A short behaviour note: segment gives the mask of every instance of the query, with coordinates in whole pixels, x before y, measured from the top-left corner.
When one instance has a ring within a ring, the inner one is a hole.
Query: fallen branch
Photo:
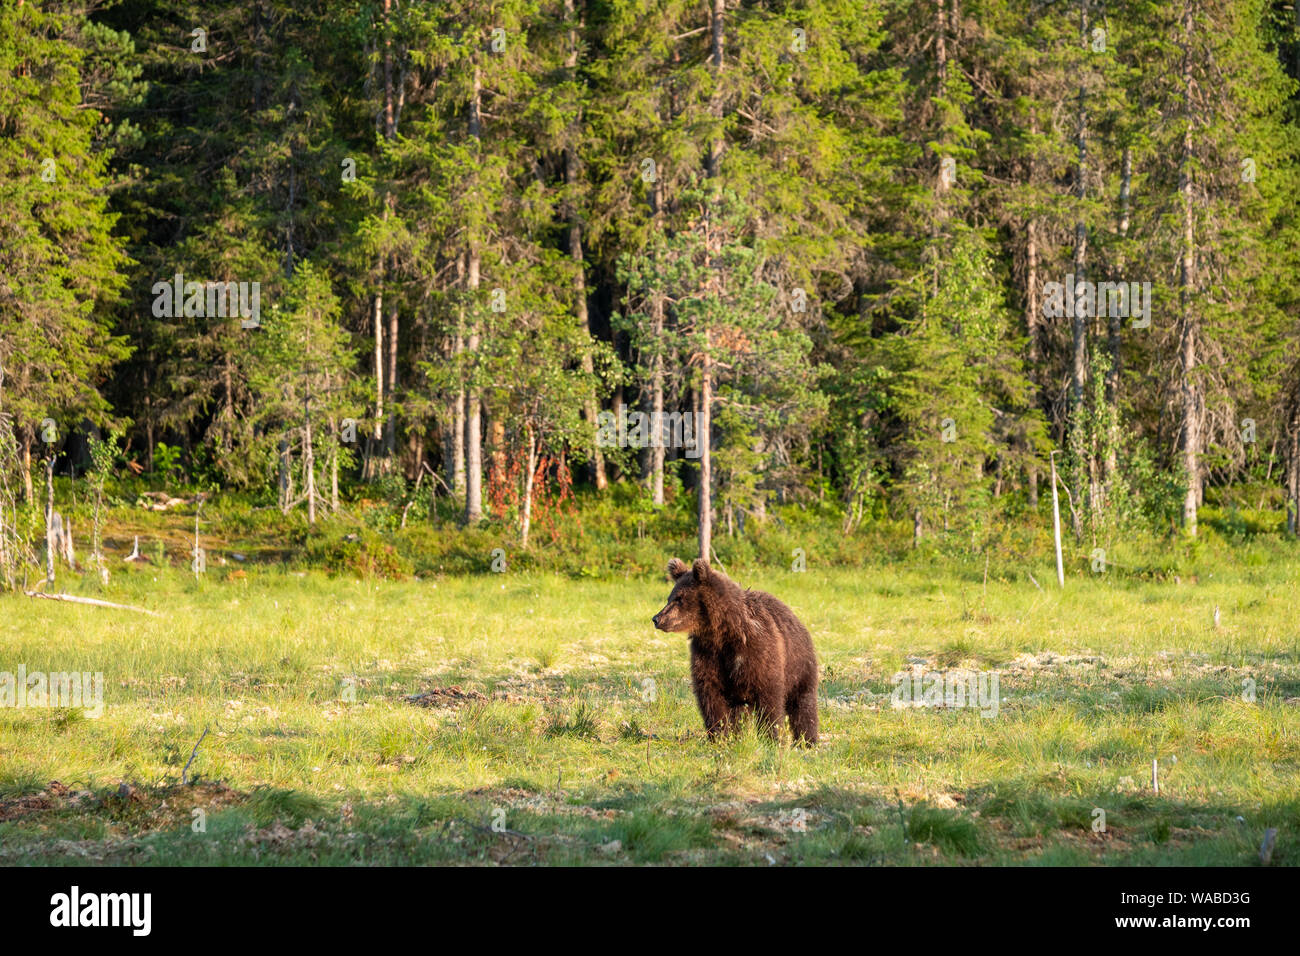
[[[28,590],[23,592],[29,597],[48,599],[108,608],[134,611],[157,617],[161,615],[145,608],[109,602],[91,598],[75,596],[64,594],[52,594]]]

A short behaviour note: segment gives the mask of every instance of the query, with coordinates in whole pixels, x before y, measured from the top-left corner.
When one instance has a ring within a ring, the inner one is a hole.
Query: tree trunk
[[[335,438],[330,457],[330,475],[331,479],[330,496],[331,514],[337,514],[339,509],[339,454],[337,430],[336,423],[334,428]]]
[[[1075,240],[1072,265],[1075,285],[1083,280],[1086,273],[1087,227],[1083,217],[1082,205],[1086,198],[1086,177],[1088,172],[1086,90],[1081,83],[1078,90],[1078,106],[1076,120],[1077,169],[1075,194],[1081,206],[1075,226]],[[1087,376],[1087,316],[1080,314],[1074,287],[1065,291],[1074,301],[1071,326],[1072,352],[1070,387],[1071,409],[1076,415],[1082,408]],[[1087,43],[1087,0],[1081,6],[1080,28],[1083,42]]]
[[[1042,314],[1038,270],[1039,256],[1037,219],[1031,215],[1026,224],[1026,326],[1028,341],[1027,345],[1031,376],[1038,377],[1041,357]],[[1037,164],[1036,153],[1032,153],[1029,160],[1028,179],[1031,188],[1036,181]],[[1039,130],[1037,112],[1031,112],[1031,133],[1036,141]]]
[[[1069,422],[1072,457],[1072,482],[1079,497],[1078,507],[1072,509],[1072,526],[1076,542],[1082,539],[1080,512],[1084,506],[1085,480],[1088,484],[1087,503],[1091,509],[1097,502],[1095,458],[1089,440],[1089,432],[1085,427],[1085,394],[1088,376],[1088,344],[1089,318],[1080,307],[1076,290],[1085,277],[1088,236],[1083,207],[1086,196],[1086,179],[1088,171],[1086,88],[1081,81],[1077,91],[1076,138],[1077,167],[1075,193],[1080,206],[1076,220],[1072,266],[1073,283],[1066,293],[1073,301],[1071,328],[1072,353],[1071,358]],[[1080,11],[1080,38],[1086,50],[1088,40],[1088,2],[1083,0]]]
[[[501,415],[493,415],[488,418],[487,426],[488,438],[487,445],[490,450],[490,458],[491,462],[489,474],[494,475],[499,483],[504,484],[507,473],[507,450],[505,422]]]
[[[24,428],[22,451],[22,458],[24,486],[24,499],[26,504],[31,505],[34,499],[34,489],[32,477],[32,461],[31,448],[33,438],[31,428]],[[152,447],[152,441],[149,446]]]
[[[1037,220],[1031,216],[1026,224],[1026,326],[1028,342],[1029,375],[1037,387],[1041,384],[1038,379],[1042,353],[1040,343],[1042,320],[1038,268],[1039,253]],[[1038,501],[1038,470],[1035,461],[1028,466],[1028,484],[1029,506],[1036,509]],[[1029,163],[1028,179],[1031,186],[1035,181],[1036,161],[1032,153]],[[1032,113],[1031,118],[1031,130],[1036,139],[1038,131],[1037,113]]]
[[[1187,483],[1183,514],[1184,528],[1190,536],[1197,536],[1198,487],[1200,479],[1200,420],[1198,395],[1193,377],[1196,365],[1197,337],[1197,321],[1193,314],[1193,297],[1195,280],[1193,199],[1191,171],[1192,147],[1191,103],[1192,89],[1192,70],[1190,54],[1190,9],[1184,14],[1182,76],[1187,111],[1179,173],[1179,188],[1183,220],[1182,251],[1180,265],[1180,316],[1181,320],[1180,369],[1182,379],[1181,398],[1183,417],[1183,460]]]
[[[382,253],[378,265],[379,290],[376,294],[374,312],[376,395],[376,421],[371,447],[371,455],[367,462],[368,477],[372,480],[381,473],[387,473],[390,466],[392,427],[384,418],[386,396],[391,396],[392,386],[385,377],[383,344],[384,336],[383,289],[385,275],[385,263]],[[383,65],[383,132],[386,140],[392,140],[395,136],[392,41],[389,35],[392,0],[383,0],[383,14],[385,35]],[[383,218],[387,222],[392,206],[392,195],[385,195]],[[394,353],[389,359],[389,368],[395,370],[396,335],[392,335],[390,345]],[[396,325],[395,310],[389,322]]]
[[[712,396],[712,364],[708,351],[709,345],[706,333],[706,345],[702,363],[698,414],[696,420],[696,439],[700,453],[700,486],[698,492],[698,540],[700,557],[708,560],[711,553],[712,526],[711,449],[710,435],[711,421],[710,411]]]
[[[651,310],[652,320],[652,334],[655,350],[652,360],[651,385],[652,440],[651,449],[651,477],[652,505],[657,508],[664,505],[664,478],[665,448],[663,423],[664,407],[665,360],[663,352],[665,324],[665,302],[662,294],[656,289],[652,294]],[[657,232],[662,226],[662,213],[663,203],[662,180],[657,177],[651,195],[653,224],[652,228]]]
[[[525,426],[527,446],[527,471],[524,484],[524,497],[521,522],[521,546],[527,549],[531,522],[531,514],[534,486],[534,476],[537,465],[537,446],[535,433],[531,425]]]
[[[1122,317],[1116,314],[1117,310],[1109,310],[1108,341],[1109,365],[1105,386],[1106,393],[1108,438],[1104,464],[1104,487],[1107,497],[1115,481],[1118,468],[1118,448],[1120,441],[1120,415],[1119,406],[1122,365]],[[1130,223],[1130,204],[1132,173],[1132,147],[1126,146],[1123,152],[1120,191],[1120,206],[1118,236],[1121,243],[1126,239]],[[1124,276],[1126,269],[1126,257],[1121,253],[1118,262],[1120,279]]]
[[[448,475],[454,495],[463,507],[466,481],[466,461],[465,450],[467,397],[464,388],[458,390],[453,400],[451,416],[452,420],[450,450],[451,458]],[[461,340],[457,335],[457,350],[459,353]]]
[[[279,503],[282,513],[288,512],[292,498],[292,482],[290,452],[291,445],[287,438],[282,437],[279,442],[279,475],[278,479],[279,495]]]
[[[309,524],[314,525],[316,521],[316,491],[314,471],[314,456],[310,399],[309,395],[304,401],[303,454],[303,465]]]
[[[471,525],[482,518],[482,454],[481,431],[481,399],[477,384],[472,382],[466,394],[466,487],[465,522]],[[467,253],[467,287],[470,301],[476,309],[480,281],[480,254],[472,236]],[[481,135],[480,105],[481,95],[481,74],[476,64],[474,71],[468,124],[470,137],[478,141]],[[479,348],[480,337],[476,318],[472,318],[466,350],[473,356]],[[471,377],[477,372],[471,369]]]
[[[384,383],[383,328],[383,294],[382,287],[375,295],[373,314],[374,336],[374,363],[376,382],[375,405],[376,411],[373,435],[368,443],[368,454],[364,471],[367,480],[373,480],[379,473],[379,459],[383,434],[385,384]]]
[[[54,527],[54,509],[53,505],[54,495],[53,476],[54,454],[51,448],[50,457],[46,463],[46,488],[47,496],[45,512],[46,534],[46,571],[47,585],[52,586],[55,581],[55,563],[56,545]]]
[[[224,402],[221,414],[222,421],[221,434],[221,444],[222,450],[228,453],[232,450],[233,440],[232,434],[234,413],[233,378],[233,356],[228,350],[224,355],[222,379]]]
[[[396,449],[396,430],[395,397],[397,382],[397,365],[399,334],[399,314],[396,306],[389,308],[388,321],[388,342],[387,371],[384,382],[386,397],[385,405],[388,410],[388,417],[385,422],[384,435],[384,459],[386,463],[386,470],[391,470],[393,466],[392,460]]]
[[[466,395],[462,378],[460,386],[449,403],[450,435],[445,435],[444,448],[446,478],[454,498],[464,507],[466,471],[465,448],[466,424]],[[458,325],[450,341],[450,358],[453,364],[458,363],[464,350],[464,313],[462,308],[458,316]],[[466,263],[466,257],[456,256],[456,286],[464,288]]]
[[[570,254],[575,267],[573,283],[576,317],[579,328],[591,334],[586,293],[584,262],[579,204],[570,199],[568,203],[569,239]],[[576,17],[573,0],[564,0],[565,17],[569,24],[568,49],[565,65],[571,78],[575,77],[578,61],[578,33],[582,22]],[[604,490],[608,484],[603,452],[599,444],[593,441],[592,467],[597,490]],[[576,152],[572,145],[567,145],[564,152],[566,183],[572,190],[578,181],[578,166]],[[593,434],[598,426],[599,404],[594,390],[585,396],[583,413]],[[594,373],[594,362],[589,348],[584,347],[581,357],[581,369],[590,381]],[[580,115],[577,120],[580,127],[583,119]]]
[[[701,367],[701,385],[699,399],[699,410],[696,420],[696,439],[700,454],[700,486],[698,492],[698,541],[700,557],[708,561],[712,550],[712,473],[711,450],[711,407],[713,387],[713,371],[711,351],[711,332],[706,328]],[[724,20],[726,0],[713,0],[711,19],[711,56],[715,82],[715,91],[711,106],[715,118],[722,119],[722,101],[716,90],[721,77],[724,61]],[[707,169],[710,178],[718,178],[723,148],[722,137],[715,137],[710,144]],[[707,221],[705,226],[708,231],[706,239],[707,270],[714,266],[713,231]],[[715,283],[714,293],[721,296],[723,292],[721,275],[717,275],[708,280]]]
[[[722,116],[722,103],[717,91],[717,84],[720,80],[724,61],[724,19],[727,0],[712,0],[711,23],[711,54],[712,68],[715,79],[715,89],[711,106],[714,117],[720,120]],[[722,149],[722,139],[716,136],[711,142],[707,159],[707,173],[711,179],[719,174]]]

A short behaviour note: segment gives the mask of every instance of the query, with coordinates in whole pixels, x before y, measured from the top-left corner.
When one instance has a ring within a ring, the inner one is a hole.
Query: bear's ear
[[[705,583],[709,578],[711,574],[711,569],[707,561],[703,558],[699,558],[694,561],[692,569],[696,583]]]
[[[675,581],[688,572],[689,568],[682,560],[675,557],[668,562],[667,571],[670,580]]]

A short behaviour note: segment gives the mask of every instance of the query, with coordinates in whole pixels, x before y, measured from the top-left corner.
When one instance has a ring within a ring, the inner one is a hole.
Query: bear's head
[[[665,607],[652,618],[655,628],[667,632],[678,632],[699,633],[706,627],[705,600],[704,590],[712,586],[715,574],[705,559],[697,559],[691,567],[679,559],[673,557],[667,568],[669,578],[674,584]]]

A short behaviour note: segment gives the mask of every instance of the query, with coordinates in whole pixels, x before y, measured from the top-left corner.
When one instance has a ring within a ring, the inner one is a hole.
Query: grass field
[[[1272,866],[1300,863],[1300,635],[1295,600],[1300,563],[1274,560],[1174,582],[1074,576],[1064,593],[1029,583],[920,561],[895,569],[734,572],[741,583],[774,592],[793,606],[814,635],[822,667],[822,745],[811,751],[770,743],[749,730],[723,744],[708,744],[689,688],[685,637],[654,632],[649,620],[669,590],[660,576],[597,580],[511,573],[389,582],[249,567],[215,569],[200,583],[177,569],[120,571],[102,597],[154,608],[159,617],[8,596],[0,613],[0,670],[103,672],[104,714],[36,707],[0,709],[0,864],[341,864],[470,863],[1259,865],[1258,846],[1267,827],[1279,830]],[[894,708],[892,674],[915,665],[928,671],[991,670],[1000,678],[996,717],[972,708]],[[1159,761],[1159,792],[1152,789],[1152,758]]]

